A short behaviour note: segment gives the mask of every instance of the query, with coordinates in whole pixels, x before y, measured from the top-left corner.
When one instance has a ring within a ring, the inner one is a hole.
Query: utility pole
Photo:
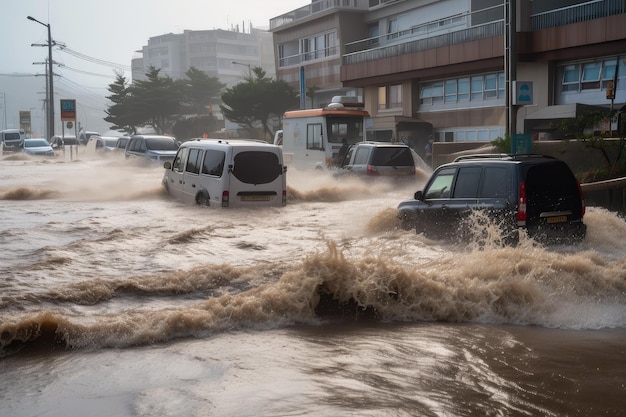
[[[53,43],[51,35],[51,27],[49,23],[47,24],[41,22],[31,16],[27,16],[27,19],[38,23],[46,27],[47,27],[48,43],[47,42],[48,52],[48,66],[47,70],[48,80],[48,108],[47,106],[48,114],[47,126],[48,139],[50,140],[55,133],[54,124],[54,99],[53,76],[53,71],[52,67],[53,63],[52,56],[52,49]]]

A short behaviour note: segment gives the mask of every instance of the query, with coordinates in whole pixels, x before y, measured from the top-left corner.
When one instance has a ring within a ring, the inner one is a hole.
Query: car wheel
[[[199,206],[208,206],[210,205],[210,201],[208,193],[207,193],[203,191],[203,192],[198,193],[196,197],[196,204]]]

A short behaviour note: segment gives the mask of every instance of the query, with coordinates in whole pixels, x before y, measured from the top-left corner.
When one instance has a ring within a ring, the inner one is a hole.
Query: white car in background
[[[86,146],[88,151],[99,153],[105,153],[115,151],[118,137],[92,136],[91,136]]]
[[[55,153],[53,149],[46,139],[42,138],[32,138],[28,139],[25,139],[21,152],[31,155],[46,156],[54,157]]]

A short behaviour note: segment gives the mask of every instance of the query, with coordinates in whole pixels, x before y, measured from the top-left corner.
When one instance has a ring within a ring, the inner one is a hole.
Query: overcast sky
[[[308,4],[310,0],[74,0],[0,0],[0,128],[13,127],[20,110],[31,110],[34,130],[46,120],[42,110],[45,88],[44,65],[32,63],[44,61],[48,54],[47,48],[30,45],[47,43],[47,28],[39,23],[28,20],[27,15],[51,26],[53,40],[66,45],[68,49],[80,55],[53,50],[53,60],[63,65],[53,68],[61,77],[55,77],[56,116],[58,120],[58,99],[82,97],[78,102],[77,111],[88,114],[92,108],[102,107],[106,104],[107,86],[115,80],[114,69],[123,71],[126,78],[131,79],[130,68],[132,58],[151,37],[169,33],[181,33],[185,30],[231,29],[246,24],[246,33],[250,26],[268,29],[270,19]],[[96,124],[88,119],[82,123]]]

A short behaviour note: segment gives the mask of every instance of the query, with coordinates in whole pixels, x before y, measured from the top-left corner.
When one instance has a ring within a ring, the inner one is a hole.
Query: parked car
[[[64,146],[69,146],[78,145],[78,139],[73,136],[68,136],[64,137],[56,135],[50,139],[50,146],[55,150],[59,150],[64,148]]]
[[[87,144],[87,149],[91,151],[100,153],[105,152],[110,152],[115,150],[118,137],[107,137],[95,135],[92,135],[89,140]]]
[[[86,145],[91,137],[94,136],[98,136],[99,134],[98,132],[92,131],[88,131],[80,130],[78,139],[80,144],[82,145]]]
[[[115,146],[115,150],[118,151],[125,152],[125,149],[128,142],[129,138],[128,136],[120,136],[122,137],[118,137]]]
[[[255,140],[195,139],[183,143],[178,151],[173,163],[168,162],[164,164],[165,171],[163,179],[163,184],[169,194],[186,203],[205,206],[230,207],[286,206],[286,167],[284,166],[282,148],[266,142]]]
[[[161,164],[166,161],[172,161],[176,155],[179,145],[174,137],[158,135],[132,135],[127,143],[125,150],[125,156],[127,159],[132,158],[144,158],[150,161],[157,162]]]
[[[394,177],[415,178],[416,170],[416,163],[411,148],[404,144],[392,142],[359,142],[349,147],[343,158],[336,176],[340,176],[348,174],[363,177]]]
[[[520,229],[526,230],[529,236],[538,241],[573,243],[584,239],[587,227],[583,222],[585,207],[583,195],[579,184],[567,164],[555,158],[539,155],[471,155],[458,158],[453,162],[438,167],[427,182],[423,190],[416,192],[412,200],[401,202],[397,208],[398,216],[404,229],[408,230],[415,228],[417,232],[433,238],[466,238],[471,235],[471,213],[476,210],[486,213],[488,218],[501,225],[504,243],[514,243],[518,241]]]
[[[32,138],[30,139],[25,139],[23,145],[21,152],[31,155],[44,156],[56,156],[53,149],[45,138]]]

